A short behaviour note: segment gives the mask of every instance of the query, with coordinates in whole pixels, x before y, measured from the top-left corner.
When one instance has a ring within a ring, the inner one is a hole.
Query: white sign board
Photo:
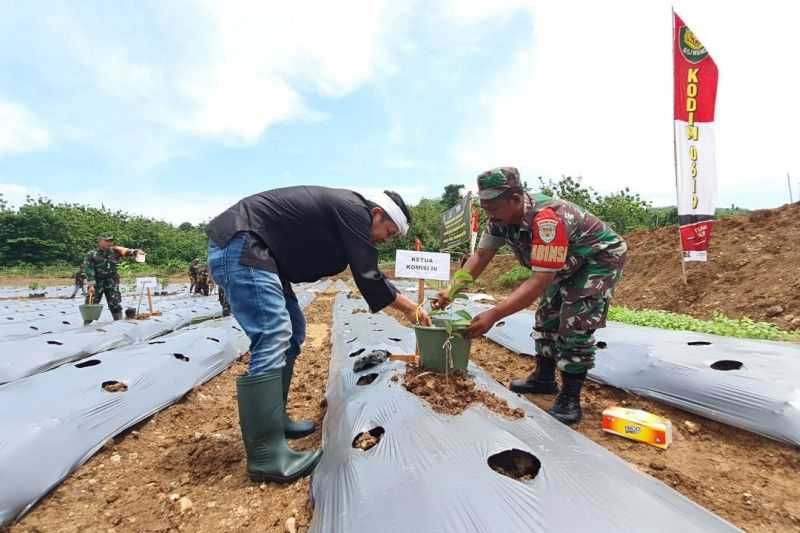
[[[444,253],[422,252],[403,250],[396,250],[395,277],[400,278],[429,279],[449,281],[450,277],[450,254]]]
[[[139,294],[146,293],[148,287],[149,289],[150,287],[151,293],[159,290],[159,286],[156,277],[136,277],[136,293]]]

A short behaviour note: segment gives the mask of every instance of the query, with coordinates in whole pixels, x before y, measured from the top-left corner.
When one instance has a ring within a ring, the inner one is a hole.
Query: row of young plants
[[[609,320],[627,324],[703,333],[742,338],[765,340],[794,341],[800,341],[800,335],[782,330],[773,324],[755,321],[746,317],[740,319],[728,318],[718,311],[708,320],[699,319],[688,315],[665,311],[645,309],[637,310],[612,305],[608,316]]]

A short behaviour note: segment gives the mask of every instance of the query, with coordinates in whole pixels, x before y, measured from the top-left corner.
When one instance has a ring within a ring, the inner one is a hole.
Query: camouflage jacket
[[[508,226],[489,222],[480,242],[479,248],[498,249],[505,243],[510,246],[521,265],[534,271],[557,272],[557,278],[565,279],[571,276],[590,260],[599,261],[611,267],[616,264],[622,265],[627,248],[626,242],[604,222],[584,209],[570,202],[540,194],[532,195],[525,193],[523,218],[520,226]]]
[[[118,282],[119,278],[117,270],[117,265],[122,257],[118,252],[112,249],[105,250],[95,249],[88,253],[84,262],[84,270],[89,281],[112,279]]]

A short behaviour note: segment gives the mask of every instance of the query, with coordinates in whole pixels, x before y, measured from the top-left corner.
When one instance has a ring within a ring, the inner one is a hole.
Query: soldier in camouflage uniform
[[[74,289],[72,294],[69,298],[74,299],[79,289],[81,291],[82,295],[86,296],[85,283],[86,279],[86,275],[84,271],[84,267],[82,264],[74,276]]]
[[[556,368],[560,369],[563,386],[549,413],[564,423],[573,424],[581,420],[580,393],[588,369],[594,367],[595,349],[594,331],[605,326],[609,303],[616,284],[621,278],[627,247],[626,242],[604,222],[575,204],[541,194],[530,195],[522,186],[517,169],[510,167],[491,169],[478,177],[479,195],[482,207],[490,218],[475,255],[463,266],[473,277],[477,277],[502,245],[509,244],[521,266],[533,270],[533,275],[500,304],[474,318],[467,335],[473,337],[486,333],[497,321],[527,307],[539,298],[534,329],[537,368],[526,379],[513,379],[510,389],[518,393],[551,394],[558,392],[555,377]],[[446,291],[442,291],[436,304],[440,308],[447,304]]]
[[[194,290],[197,284],[197,279],[199,271],[198,259],[194,259],[191,263],[188,270],[188,275],[190,279],[190,284],[189,293],[190,295],[194,293]]]
[[[83,267],[90,284],[94,289],[92,301],[90,301],[91,289],[85,303],[100,303],[104,294],[108,306],[114,320],[121,320],[122,314],[121,295],[119,289],[119,275],[117,271],[117,265],[121,258],[134,256],[139,250],[126,248],[113,245],[113,236],[106,234],[98,237],[98,247],[87,254]]]

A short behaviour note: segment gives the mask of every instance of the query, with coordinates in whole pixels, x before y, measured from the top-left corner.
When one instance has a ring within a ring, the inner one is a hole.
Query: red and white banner
[[[715,210],[717,185],[714,132],[713,127],[718,77],[718,69],[710,54],[677,14],[673,13],[674,101],[674,126],[675,130],[678,209],[683,256],[683,261],[706,261]]]

